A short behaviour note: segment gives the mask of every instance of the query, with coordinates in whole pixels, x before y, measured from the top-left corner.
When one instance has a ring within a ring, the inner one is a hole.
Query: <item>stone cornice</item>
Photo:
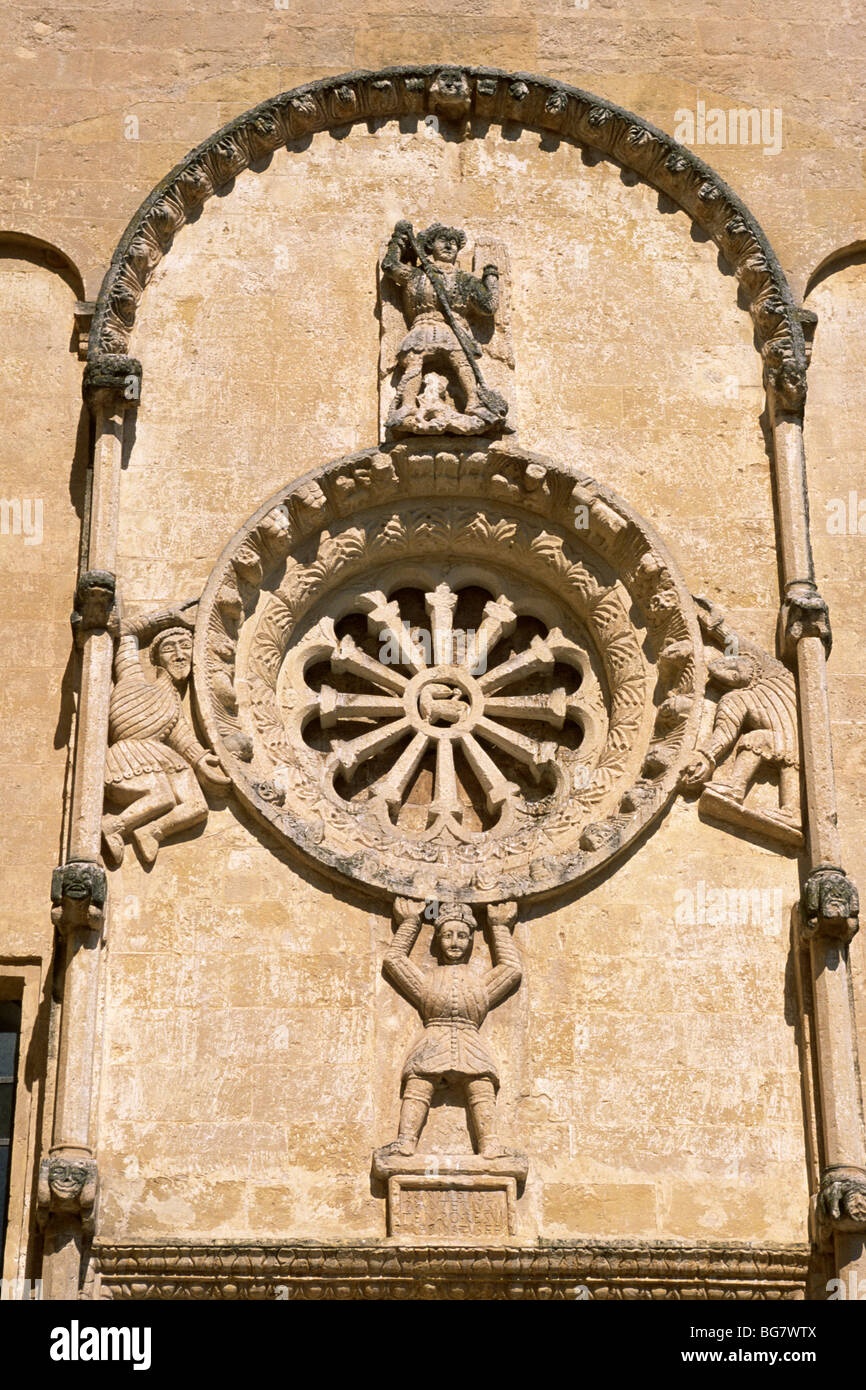
[[[170,248],[175,234],[214,192],[226,188],[243,169],[262,170],[276,148],[320,131],[350,126],[361,121],[385,121],[431,113],[459,129],[469,130],[471,122],[517,125],[570,140],[615,159],[671,198],[707,232],[732,268],[748,301],[764,363],[765,377],[783,410],[800,411],[805,398],[807,361],[802,326],[789,286],[762,230],[745,205],[706,163],[667,134],[617,105],[555,80],[479,67],[453,68],[423,64],[352,73],[304,85],[266,101],[226,125],[190,153],[150,193],[132,219],[118,245],[100,290],[89,341],[89,359],[126,353],[140,297],[158,263]]]
[[[803,1299],[808,1271],[808,1247],[795,1245],[766,1247],[724,1242],[694,1243],[584,1240],[540,1245],[454,1246],[400,1246],[389,1243],[332,1244],[101,1243],[94,1249],[105,1297],[121,1299],[340,1299],[344,1300],[527,1299],[573,1299],[583,1296],[582,1285],[594,1300],[673,1299]]]

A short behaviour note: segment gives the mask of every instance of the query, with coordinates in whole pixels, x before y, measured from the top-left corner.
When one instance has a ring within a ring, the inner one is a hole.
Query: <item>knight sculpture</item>
[[[455,262],[467,239],[463,231],[435,223],[416,236],[409,222],[397,222],[382,263],[382,273],[398,287],[409,329],[397,351],[396,397],[386,425],[391,435],[448,431],[465,434],[497,433],[503,426],[508,408],[503,396],[486,386],[478,363],[483,351],[472,327],[492,328],[499,303],[499,272],[494,264],[485,265],[480,278],[459,268]]]

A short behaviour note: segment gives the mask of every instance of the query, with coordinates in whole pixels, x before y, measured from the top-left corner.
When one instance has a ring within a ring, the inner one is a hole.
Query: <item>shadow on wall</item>
[[[0,385],[7,425],[0,448],[3,501],[0,505],[0,559],[8,593],[6,615],[9,625],[8,673],[20,699],[32,707],[26,745],[4,768],[12,794],[21,796],[28,783],[35,789],[51,749],[61,752],[70,745],[77,673],[71,643],[65,651],[63,637],[64,608],[71,610],[81,554],[82,525],[86,509],[86,485],[90,446],[90,420],[80,398],[81,358],[85,286],[81,272],[70,256],[41,237],[8,228],[0,230],[0,276],[8,326],[3,343],[5,366]],[[23,634],[32,623],[45,624],[43,649],[35,659]],[[57,830],[61,840],[60,813],[63,792],[57,786]],[[49,858],[56,863],[58,845],[51,843]]]

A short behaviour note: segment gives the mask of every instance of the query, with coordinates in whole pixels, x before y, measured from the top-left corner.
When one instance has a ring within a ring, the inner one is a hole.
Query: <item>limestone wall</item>
[[[69,620],[75,587],[84,480],[86,434],[81,436],[80,360],[70,350],[76,292],[61,272],[36,251],[8,242],[0,244],[0,300],[3,323],[0,381],[0,471],[3,508],[0,518],[0,567],[4,596],[3,635],[3,752],[0,761],[0,796],[5,811],[3,872],[6,908],[0,953],[49,957],[53,933],[47,910],[46,886],[61,854],[61,829],[70,733],[74,716],[74,677]]]
[[[773,650],[779,587],[759,355],[730,270],[682,211],[608,162],[515,128],[456,143],[423,121],[316,137],[240,178],[180,233],[144,296],[130,350],[144,361],[145,392],[121,489],[119,584],[132,613],[199,593],[223,544],[270,492],[311,467],[377,440],[375,255],[398,216],[422,225],[439,216],[509,247],[521,444],[581,467],[618,491],[662,533],[691,589],[716,600],[744,635]],[[331,73],[406,61],[484,63],[566,79],[633,109],[669,132],[698,104],[780,111],[781,148],[719,144],[699,148],[762,222],[798,297],[827,258],[863,239],[861,21],[810,2],[788,17],[762,0],[677,6],[522,4],[352,3],[195,9],[151,2],[131,13],[99,4],[42,10],[12,5],[0,189],[7,229],[47,240],[73,260],[91,300],[129,216],[178,159],[227,120],[280,90]],[[391,924],[382,911],[299,864],[235,809],[214,808],[204,829],[165,846],[150,873],[131,854],[113,878],[97,1093],[104,1237],[380,1237],[384,1202],[370,1190],[369,1155],[396,1127],[399,1068],[418,1021],[380,976]],[[636,853],[587,893],[534,911],[518,926],[526,983],[486,1025],[501,1065],[507,1138],[531,1155],[519,1233],[528,1238],[587,1234],[804,1241],[808,1189],[788,929],[799,882],[795,857],[700,821],[694,806],[680,801]],[[83,487],[78,358],[71,349],[74,278],[15,254],[0,261],[4,364],[1,494],[43,500],[43,544],[0,536],[6,584],[4,797],[7,905],[0,954],[50,959],[49,870],[62,859],[61,818],[72,714],[68,613],[74,584]],[[861,537],[827,529],[828,503],[866,485],[857,456],[864,284],[857,259],[815,285],[805,302],[818,313],[806,435],[818,583],[830,603],[836,641],[830,672],[845,865],[862,886]],[[439,1106],[429,1120],[432,1139],[467,1146],[461,1113]],[[747,905],[704,895],[762,893]],[[852,948],[862,981],[866,964],[861,937]]]
[[[317,135],[308,150],[277,153],[267,172],[242,174],[229,196],[211,201],[161,264],[142,304],[130,350],[143,360],[147,385],[122,494],[120,583],[137,612],[197,593],[230,533],[279,485],[334,455],[376,442],[378,333],[374,252],[399,215],[423,226],[437,215],[506,241],[510,255],[521,442],[569,461],[618,489],[664,533],[694,591],[712,594],[750,638],[772,646],[777,587],[769,468],[758,423],[760,372],[749,323],[713,248],[646,185],[629,186],[607,162],[588,167],[575,147],[542,150],[537,136],[449,143],[423,125],[416,131],[356,128],[342,140]],[[202,838],[166,847],[148,875],[128,856],[114,886],[100,1125],[106,1239],[148,1235],[380,1236],[384,1204],[369,1191],[370,1150],[395,1132],[400,1065],[418,1022],[380,976],[390,922],[273,851],[265,837],[228,811],[212,815]],[[503,1067],[502,1099],[512,1140],[530,1154],[531,1178],[521,1209],[521,1235],[556,1237],[579,1233],[800,1240],[806,1203],[798,1069],[786,956],[796,873],[792,858],[701,824],[693,806],[680,805],[630,863],[589,896],[537,912],[517,930],[526,961],[526,987],[486,1025]],[[462,1111],[436,1108],[427,1131],[434,1146],[469,1148]],[[700,904],[707,888],[764,893],[742,913]]]

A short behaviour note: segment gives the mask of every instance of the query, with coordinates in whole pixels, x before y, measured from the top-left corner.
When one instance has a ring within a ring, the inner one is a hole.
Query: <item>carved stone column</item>
[[[91,1145],[91,1095],[98,984],[98,962],[107,886],[104,868],[91,862],[72,861],[54,871],[52,883],[52,920],[59,933],[57,953],[62,973],[63,991],[52,1148],[40,1167],[37,1211],[40,1224],[45,1228],[44,1284],[47,1299],[77,1299],[86,1243],[92,1232],[98,1178]]]
[[[123,424],[126,410],[140,399],[141,366],[132,358],[108,355],[87,362],[83,384],[84,396],[94,416],[95,433],[88,545],[88,570],[80,578],[76,599],[76,636],[81,648],[81,678],[70,830],[70,859],[96,862],[99,858],[103,801],[104,754],[107,743],[113,655],[113,634],[111,630],[123,446]]]
[[[96,419],[87,568],[78,581],[72,625],[82,660],[67,863],[56,869],[52,883],[52,919],[59,933],[58,962],[61,957],[62,1001],[52,1145],[41,1165],[38,1210],[45,1231],[44,1286],[48,1299],[73,1299],[78,1296],[83,1257],[93,1226],[98,1177],[92,1149],[91,1115],[100,950],[106,898],[106,876],[99,862],[104,766],[112,672],[117,524],[125,410],[139,400],[141,367],[130,358],[108,356],[89,362],[84,375],[84,395]]]
[[[858,928],[858,897],[856,889],[842,870],[826,864],[815,869],[806,880],[802,905],[802,934],[809,947],[813,980],[813,1004],[820,1079],[823,1162],[815,1208],[814,1238],[821,1247],[834,1247],[838,1276],[843,1278],[854,1269],[861,1278],[866,1266],[866,1169],[857,1045],[851,1003],[848,946]]]
[[[826,663],[832,641],[827,606],[816,590],[809,534],[802,410],[786,408],[771,388],[769,394],[774,433],[776,480],[785,591],[780,617],[780,646],[797,676],[802,738],[809,869],[801,903],[801,931],[809,949],[820,1105],[817,1110],[822,1171],[815,1206],[814,1238],[818,1244],[833,1247],[837,1273],[842,1279],[855,1270],[859,1278],[866,1278],[866,1148],[848,946],[858,927],[858,893],[839,865],[841,853],[837,821]]]

